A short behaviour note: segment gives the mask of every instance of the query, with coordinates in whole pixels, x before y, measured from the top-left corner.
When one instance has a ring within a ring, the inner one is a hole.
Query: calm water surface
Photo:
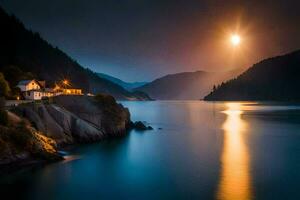
[[[236,102],[228,103],[209,103],[198,101],[155,101],[153,102],[121,102],[130,109],[133,120],[147,121],[154,129],[153,131],[139,132],[133,131],[126,137],[78,147],[71,150],[65,161],[53,164],[0,178],[2,184],[1,189],[13,196],[25,199],[62,199],[198,199],[241,200],[261,199],[265,200],[288,199],[300,199],[300,106],[292,105],[282,105],[267,103]]]

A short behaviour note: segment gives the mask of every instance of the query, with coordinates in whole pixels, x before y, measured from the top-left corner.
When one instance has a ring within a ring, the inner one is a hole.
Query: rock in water
[[[138,130],[142,131],[147,130],[152,130],[154,129],[150,126],[146,126],[143,122],[139,121],[135,121],[137,122],[132,123],[132,128]]]

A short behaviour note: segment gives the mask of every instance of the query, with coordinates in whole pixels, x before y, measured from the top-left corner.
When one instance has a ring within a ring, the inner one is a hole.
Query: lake
[[[229,102],[211,103],[200,101],[152,101],[148,102],[120,102],[125,106],[129,108],[134,121],[138,120],[145,121],[155,130],[141,132],[133,131],[125,137],[103,141],[95,144],[83,145],[69,150],[65,161],[47,165],[41,168],[24,170],[15,174],[0,178],[2,194],[7,193],[12,198],[42,200],[91,199],[198,199],[241,200],[260,199],[265,200],[288,199],[300,199],[300,106],[283,104],[245,102]]]

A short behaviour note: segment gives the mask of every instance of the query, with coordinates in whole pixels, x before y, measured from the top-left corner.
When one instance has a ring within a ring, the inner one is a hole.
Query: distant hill
[[[234,77],[241,73],[241,69],[232,71],[224,72],[207,72],[201,71],[180,73],[168,75],[157,79],[141,87],[134,89],[145,92],[152,98],[162,100],[192,100],[203,99],[205,95],[207,95],[213,88],[214,84],[218,84],[224,81]]]
[[[134,89],[135,88],[140,87],[148,83],[146,82],[126,82],[122,80],[112,76],[102,73],[97,73],[98,76],[105,79],[110,81],[116,84],[117,84],[125,89],[130,91]]]
[[[95,93],[107,93],[112,95],[118,99],[140,99],[140,97],[135,94],[128,91],[116,84],[106,79],[100,77],[95,73],[88,69],[83,68],[83,67],[58,48],[53,46],[46,41],[37,33],[27,30],[19,20],[13,16],[9,16],[0,6],[0,25],[1,29],[0,34],[0,42],[1,46],[0,51],[0,72],[5,71],[4,74],[16,74],[10,69],[17,69],[17,71],[27,75],[22,77],[27,77],[28,73],[31,77],[35,77],[39,79],[44,79],[50,85],[65,78],[69,79],[74,87],[81,88],[86,92]],[[11,80],[12,87],[20,80]]]
[[[218,87],[207,96],[206,95],[205,100],[253,100],[288,101],[300,101],[300,95],[299,91],[300,85],[300,50],[293,52],[288,54],[267,59],[260,62],[254,65],[245,72],[235,79],[233,79],[223,84]]]

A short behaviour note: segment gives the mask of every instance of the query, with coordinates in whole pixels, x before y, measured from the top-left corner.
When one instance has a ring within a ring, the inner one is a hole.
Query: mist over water
[[[26,199],[189,199],[209,199],[230,200],[241,199],[245,200],[256,199],[272,200],[277,199],[299,199],[300,165],[300,106],[294,105],[281,105],[269,103],[238,102],[216,103],[210,103],[199,101],[153,101],[149,102],[120,102],[130,109],[133,121],[139,120],[146,121],[155,130],[142,132],[133,131],[125,137],[77,147],[69,150],[69,154],[66,161],[48,165],[41,168],[28,170],[0,179],[1,184],[6,183],[1,189],[7,192],[19,190],[9,194],[13,197],[17,196]]]

